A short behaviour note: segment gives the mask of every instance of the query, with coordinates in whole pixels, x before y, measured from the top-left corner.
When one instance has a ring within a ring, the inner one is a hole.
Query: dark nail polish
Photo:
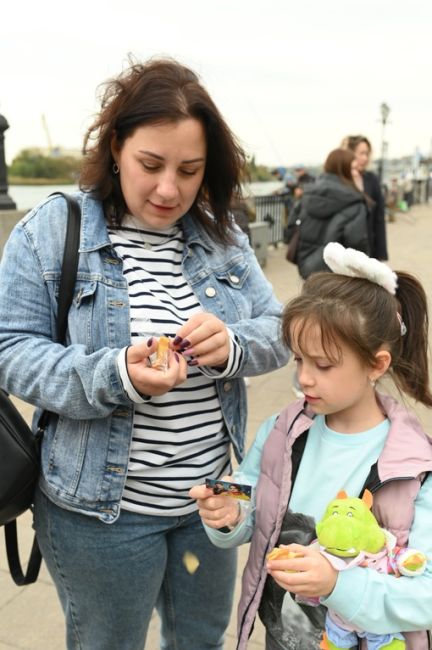
[[[153,342],[153,337],[150,337],[147,342],[147,346],[150,347],[152,346]]]
[[[188,348],[191,347],[191,344],[189,340],[185,339],[184,339],[181,345],[181,349],[183,352],[183,350]]]
[[[173,341],[173,344],[177,346],[181,344],[183,340],[182,337],[178,336],[176,336]]]
[[[199,361],[196,359],[192,359],[187,362],[189,366],[193,366],[198,365]]]
[[[179,355],[176,353],[174,353],[174,356],[177,362],[179,362]]]

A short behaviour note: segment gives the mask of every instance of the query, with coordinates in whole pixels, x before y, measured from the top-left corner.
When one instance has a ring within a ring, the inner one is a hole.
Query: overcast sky
[[[169,55],[192,67],[198,74],[249,155],[255,155],[256,162],[268,165],[320,164],[346,133],[366,133],[379,156],[381,141],[380,104],[386,101],[391,110],[386,136],[390,158],[413,154],[416,147],[429,155],[432,141],[432,99],[431,68],[432,0],[296,0],[157,0],[76,0],[67,3],[57,0],[9,2],[2,8],[0,44],[0,111],[11,125],[6,134],[6,158],[9,163],[21,148],[48,145],[41,115],[45,115],[52,144],[79,149],[86,126],[97,108],[97,85],[119,72],[126,63],[129,51],[141,60],[157,55]]]

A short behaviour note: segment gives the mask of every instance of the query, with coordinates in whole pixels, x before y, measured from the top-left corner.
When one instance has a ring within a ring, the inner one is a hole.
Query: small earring
[[[112,170],[115,175],[117,175],[119,172],[119,167],[117,163],[115,161],[112,166]]]
[[[376,382],[376,380],[370,377],[368,379],[370,384],[372,388],[375,388]]]

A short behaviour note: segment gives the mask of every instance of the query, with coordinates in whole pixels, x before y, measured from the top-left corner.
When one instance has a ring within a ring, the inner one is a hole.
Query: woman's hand
[[[189,491],[189,497],[196,499],[199,510],[199,514],[202,519],[203,523],[212,528],[217,529],[227,526],[233,527],[238,523],[240,516],[240,508],[238,500],[226,495],[214,495],[213,490],[205,485],[199,485],[192,487]],[[231,476],[225,476],[220,480],[228,481],[232,481]]]
[[[130,346],[127,351],[126,361],[129,377],[135,389],[141,394],[152,396],[158,396],[164,394],[174,387],[184,382],[187,377],[187,365],[185,359],[179,354],[171,350],[169,352],[168,370],[164,371],[158,370],[151,367],[149,357],[156,351],[157,343],[157,339],[153,338],[146,342]]]
[[[307,597],[321,597],[328,596],[333,590],[336,583],[338,572],[322,554],[316,549],[312,547],[295,544],[291,544],[283,547],[302,554],[302,557],[282,560],[272,560],[267,562],[267,570],[277,583],[280,586],[287,591]]]
[[[174,347],[182,353],[191,357],[188,365],[205,365],[213,367],[225,367],[229,356],[230,348],[230,338],[225,325],[221,320],[211,313],[204,312],[193,315],[177,332],[177,336],[174,340]]]

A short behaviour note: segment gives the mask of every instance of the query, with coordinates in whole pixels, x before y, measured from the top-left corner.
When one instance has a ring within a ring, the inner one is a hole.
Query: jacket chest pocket
[[[223,304],[223,310],[225,318],[227,322],[232,322],[238,319],[249,318],[251,314],[252,295],[249,292],[254,289],[249,286],[247,281],[250,271],[249,266],[243,261],[224,269],[214,271],[213,277],[209,278],[204,291],[207,299],[207,305],[211,304],[211,299],[219,299],[219,302]]]
[[[218,280],[224,283],[229,287],[234,290],[242,290],[249,274],[249,269],[248,265],[239,263],[233,266],[226,270],[220,272],[216,271],[215,274]]]
[[[90,352],[101,346],[100,338],[101,334],[100,330],[104,317],[101,306],[102,305],[101,296],[103,289],[101,289],[101,283],[96,281],[87,281],[77,280],[75,287],[74,294],[68,317],[68,321],[67,344],[81,344],[85,346],[87,351]]]

